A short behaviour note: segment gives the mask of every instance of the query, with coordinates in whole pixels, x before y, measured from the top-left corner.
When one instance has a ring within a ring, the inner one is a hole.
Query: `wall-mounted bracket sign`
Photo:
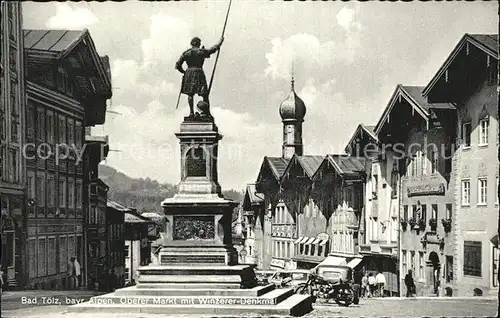
[[[407,191],[408,197],[416,196],[433,195],[444,195],[445,191],[445,187],[443,183],[439,183],[441,184],[424,184],[413,186],[408,186]]]

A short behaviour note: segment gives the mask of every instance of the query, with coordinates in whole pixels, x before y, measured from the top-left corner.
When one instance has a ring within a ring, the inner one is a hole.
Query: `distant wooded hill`
[[[109,186],[108,198],[128,207],[132,208],[136,208],[139,213],[148,212],[152,212],[163,213],[160,204],[165,198],[173,197],[177,192],[177,186],[169,183],[160,183],[149,178],[140,178],[138,179],[132,178],[123,173],[119,172],[114,168],[104,165],[99,165],[99,178]],[[223,192],[223,196],[227,199],[233,200],[237,202],[242,202],[243,194],[241,191],[229,190]]]

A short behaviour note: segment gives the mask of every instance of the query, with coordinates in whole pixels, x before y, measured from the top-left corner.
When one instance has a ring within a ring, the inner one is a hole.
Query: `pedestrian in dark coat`
[[[407,291],[406,293],[406,297],[411,297],[415,292],[415,286],[414,281],[412,275],[412,270],[409,270],[407,274],[404,279]]]

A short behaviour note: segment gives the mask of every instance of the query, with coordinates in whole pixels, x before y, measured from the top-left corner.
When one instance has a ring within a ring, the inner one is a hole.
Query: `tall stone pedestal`
[[[232,244],[232,211],[239,204],[223,198],[218,180],[217,171],[218,141],[222,138],[213,120],[194,120],[186,118],[176,136],[180,139],[181,157],[181,181],[179,185],[179,193],[174,196],[163,201],[162,205],[166,219],[166,231],[162,248],[159,254],[160,264],[192,264],[237,265],[237,253]]]
[[[98,310],[104,306],[108,311],[129,312],[144,312],[182,314],[232,315],[236,314],[285,315],[301,315],[312,310],[312,301],[309,295],[296,295],[292,289],[275,289],[273,285],[257,286],[253,267],[249,265],[238,265],[238,257],[232,242],[232,211],[239,204],[223,198],[217,176],[218,141],[222,138],[213,119],[185,118],[180,130],[176,135],[180,139],[181,157],[181,180],[179,184],[179,193],[161,202],[166,218],[166,230],[158,257],[159,263],[138,268],[139,276],[136,286],[121,289],[111,294],[95,297],[90,302],[70,307],[72,311],[87,311]]]

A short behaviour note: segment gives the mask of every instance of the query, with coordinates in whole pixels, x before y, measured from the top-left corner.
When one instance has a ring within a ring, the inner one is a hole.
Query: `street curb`
[[[498,296],[471,296],[469,297],[380,297],[364,298],[360,298],[363,300],[367,300],[371,299],[376,300],[439,300],[445,301],[448,300],[498,300]]]

